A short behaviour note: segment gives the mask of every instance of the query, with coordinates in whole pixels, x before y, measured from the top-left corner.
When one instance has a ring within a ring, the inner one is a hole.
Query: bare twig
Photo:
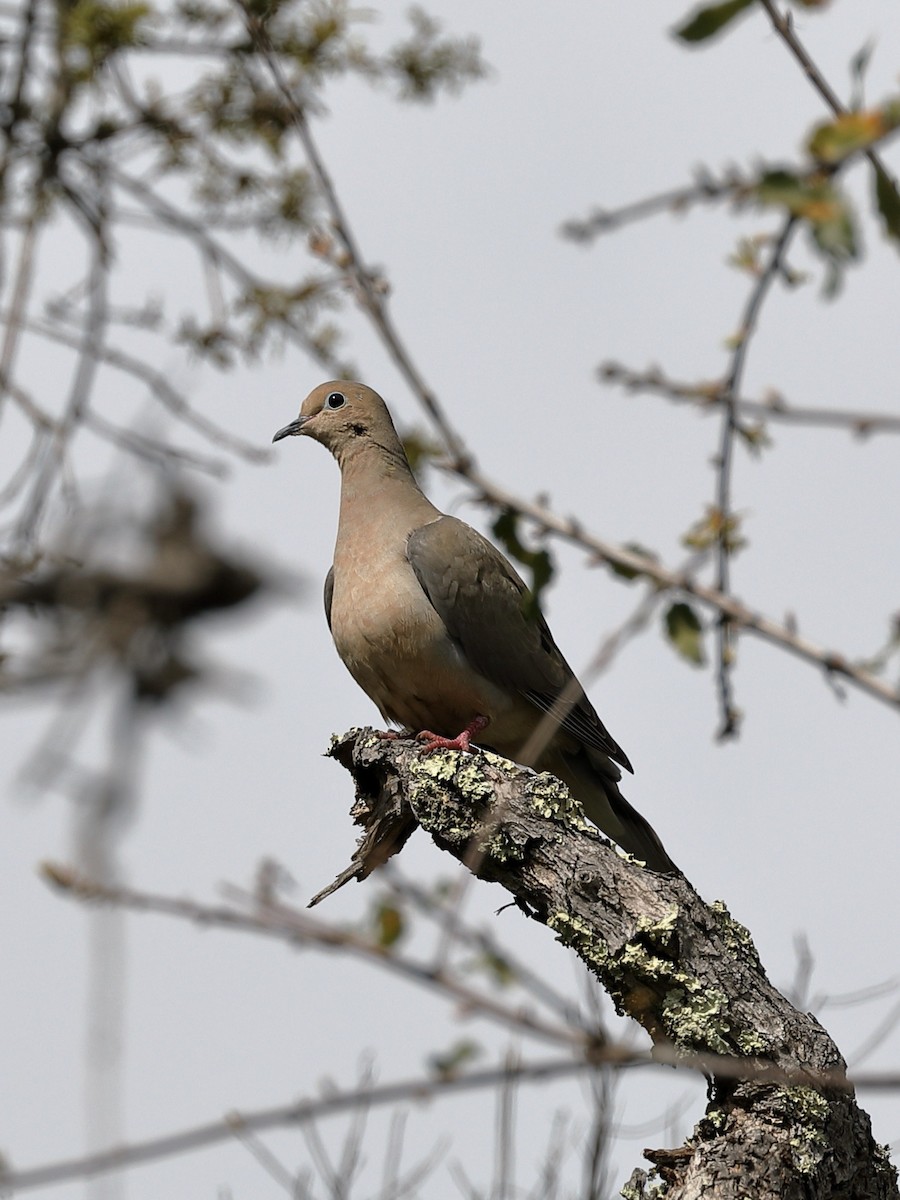
[[[156,369],[149,363],[120,349],[107,345],[97,347],[97,355],[100,361],[137,379],[144,384],[158,401],[183,424],[199,433],[208,441],[250,462],[263,463],[272,461],[269,448],[257,446],[226,430],[191,407],[185,396],[174,387],[163,371]],[[79,344],[78,336],[57,323],[40,319],[29,319],[22,323],[26,331],[63,345],[77,349]],[[211,460],[207,460],[207,469],[210,469]],[[90,412],[86,423],[91,424]],[[100,417],[98,423],[104,423]]]
[[[461,920],[452,898],[439,899],[414,882],[402,875],[392,859],[381,868],[392,890],[415,906],[417,911],[432,918],[445,928],[450,924],[454,941],[475,950],[489,961],[499,963],[513,980],[542,1004],[561,1017],[567,1026],[582,1028],[587,1035],[593,1033],[594,1027],[585,1022],[576,1005],[561,992],[554,988],[544,976],[534,971],[512,954],[507,946],[499,942],[486,930],[476,929]]]
[[[693,185],[670,189],[612,209],[594,209],[584,220],[570,219],[563,224],[560,231],[567,239],[580,243],[592,242],[598,236],[617,229],[626,224],[662,212],[681,213],[699,203],[714,203],[722,199],[744,197],[753,184],[733,169],[718,180],[706,171],[699,172]]]
[[[107,1151],[76,1157],[21,1170],[0,1170],[0,1189],[10,1194],[165,1159],[228,1140],[239,1134],[252,1134],[281,1126],[304,1125],[314,1120],[356,1111],[362,1106],[370,1108],[406,1103],[423,1102],[445,1096],[494,1088],[510,1075],[509,1066],[502,1065],[462,1075],[430,1079],[418,1077],[362,1089],[355,1087],[345,1092],[333,1091],[323,1096],[245,1113],[235,1111],[220,1119],[160,1137],[118,1146]],[[522,1063],[514,1069],[515,1077],[523,1083],[542,1083],[576,1074],[585,1069],[585,1062],[571,1059],[555,1059],[544,1062]]]
[[[900,434],[900,416],[888,412],[858,411],[789,404],[781,395],[774,392],[760,399],[736,396],[733,401],[736,413],[740,418],[803,425],[842,428],[862,438],[879,433]],[[722,379],[690,383],[670,378],[657,368],[636,371],[618,362],[607,361],[598,366],[598,376],[602,381],[621,385],[627,392],[656,394],[677,403],[688,403],[705,412],[715,411],[721,405],[725,383]]]
[[[37,200],[35,199],[22,235],[14,281],[12,288],[5,334],[0,352],[0,399],[10,380],[21,326],[24,319],[32,280],[40,219]]]
[[[458,463],[472,462],[471,455],[464,442],[447,417],[435,393],[429,388],[402,340],[390,314],[383,294],[374,286],[372,274],[367,268],[354,232],[309,125],[305,109],[288,84],[262,22],[242,0],[233,0],[241,12],[249,34],[287,105],[310,167],[329,212],[334,230],[343,246],[358,296],[364,309],[369,315],[391,357],[436,425],[453,460]]]
[[[231,887],[225,891],[250,909],[206,905],[184,899],[152,894],[121,886],[107,887],[64,867],[45,866],[45,876],[72,897],[83,901],[111,903],[134,911],[150,912],[226,929],[269,936],[292,944],[339,950],[349,955],[376,964],[384,969],[436,992],[457,1003],[465,1013],[476,1013],[502,1025],[559,1046],[586,1047],[594,1040],[579,1030],[552,1023],[524,1009],[506,1006],[487,995],[465,985],[443,968],[401,957],[373,940],[347,929],[338,928],[310,917],[306,912],[278,903],[262,904],[259,896]]]
[[[102,170],[98,169],[99,227],[91,248],[91,264],[87,293],[87,309],[78,347],[78,359],[64,413],[56,424],[52,439],[45,447],[43,458],[35,474],[30,494],[17,525],[17,540],[26,544],[32,541],[41,518],[49,500],[55,475],[59,471],[71,439],[77,431],[90,404],[92,386],[97,372],[99,354],[107,319],[108,257],[104,241],[105,204],[103,200]]]
[[[165,1159],[228,1140],[240,1132],[256,1133],[262,1130],[298,1124],[354,1111],[362,1105],[372,1108],[400,1103],[423,1102],[446,1096],[493,1088],[513,1076],[518,1082],[540,1084],[580,1073],[588,1068],[588,1062],[569,1059],[557,1059],[540,1062],[524,1062],[511,1069],[507,1064],[461,1075],[426,1079],[420,1077],[374,1086],[363,1092],[358,1089],[244,1113],[233,1111],[223,1118],[157,1138],[121,1145],[109,1150],[18,1170],[0,1170],[0,1188],[10,1194]],[[750,1061],[730,1060],[716,1061],[715,1056],[697,1056],[696,1067],[724,1074],[728,1064],[733,1068],[733,1078],[756,1078],[772,1082],[810,1082],[810,1078],[771,1068],[756,1070]],[[856,1076],[855,1087],[894,1091],[900,1086],[900,1075],[887,1073]],[[633,1050],[620,1067],[653,1065],[648,1054]],[[828,1084],[846,1087],[846,1081],[835,1079]]]
[[[719,452],[717,460],[716,502],[718,526],[716,545],[715,579],[717,591],[726,595],[730,593],[730,563],[732,551],[731,477],[734,441],[738,428],[736,399],[739,394],[750,343],[756,328],[762,306],[773,282],[780,272],[790,240],[796,226],[796,218],[791,214],[785,220],[773,247],[767,264],[756,280],[746,303],[735,339],[730,368],[720,395],[720,403],[723,413]],[[732,679],[735,652],[733,623],[726,613],[720,612],[717,624],[717,678],[721,720],[718,736],[722,740],[737,735],[740,716],[734,702]]]
[[[826,649],[798,634],[796,630],[754,611],[733,596],[700,583],[685,572],[670,568],[653,559],[588,533],[575,518],[561,516],[542,503],[528,500],[508,491],[473,468],[467,468],[462,473],[486,502],[494,506],[510,508],[534,522],[537,527],[589,552],[596,561],[608,563],[653,581],[660,587],[689,595],[713,610],[726,615],[735,627],[752,633],[805,661],[821,668],[829,678],[837,676],[845,679],[864,692],[896,709],[900,709],[900,693],[871,672],[850,662],[839,652]]]

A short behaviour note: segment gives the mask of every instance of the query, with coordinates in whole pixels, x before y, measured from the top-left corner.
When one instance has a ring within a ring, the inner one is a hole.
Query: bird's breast
[[[428,599],[404,555],[379,555],[366,556],[364,570],[351,558],[335,557],[331,618],[332,634],[338,653],[354,678],[379,708],[385,718],[413,730],[427,729],[454,737],[480,713],[495,722],[511,709],[510,696],[477,673],[468,663]]]

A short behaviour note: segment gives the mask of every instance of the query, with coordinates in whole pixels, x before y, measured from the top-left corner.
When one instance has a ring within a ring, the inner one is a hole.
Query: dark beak
[[[310,418],[307,416],[298,416],[296,419],[276,432],[272,440],[273,443],[289,436],[296,436],[302,432],[302,428]]]

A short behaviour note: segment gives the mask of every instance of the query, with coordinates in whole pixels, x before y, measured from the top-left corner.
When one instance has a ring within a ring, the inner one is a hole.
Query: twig
[[[372,320],[388,352],[437,427],[453,460],[459,464],[472,462],[472,457],[463,440],[451,424],[435,394],[428,386],[399,335],[383,296],[374,286],[371,272],[367,269],[356,237],[310,128],[305,111],[287,83],[262,22],[246,5],[243,0],[233,0],[241,12],[249,35],[268,68],[286,104],[311,169],[331,217],[332,226],[343,246],[354,283],[363,306]]]
[[[463,475],[490,505],[509,508],[533,521],[540,530],[555,534],[568,542],[588,551],[596,560],[622,568],[656,582],[660,587],[689,595],[715,611],[726,615],[736,627],[754,633],[763,639],[824,670],[827,676],[843,677],[864,692],[896,709],[900,709],[900,693],[870,672],[850,662],[839,652],[826,649],[799,635],[795,630],[754,611],[733,596],[698,582],[687,573],[667,567],[655,560],[588,533],[576,519],[559,515],[542,503],[528,500],[508,491],[470,466],[461,472],[448,465],[447,469]]]
[[[742,196],[752,185],[733,169],[719,181],[704,171],[698,174],[695,184],[667,190],[626,204],[614,209],[595,209],[584,219],[570,219],[563,224],[560,233],[573,242],[586,243],[593,241],[597,236],[617,229],[626,224],[663,211],[679,213],[700,202],[715,202],[724,198]]]
[[[468,946],[487,957],[501,963],[507,968],[512,979],[542,1004],[559,1015],[569,1027],[581,1027],[586,1034],[593,1034],[593,1028],[588,1026],[572,1001],[552,987],[545,977],[532,970],[523,962],[512,955],[508,947],[500,943],[487,931],[474,928],[462,922],[453,904],[438,899],[419,885],[403,876],[392,859],[382,869],[391,889],[414,905],[420,913],[430,917],[444,927],[452,926],[453,939],[463,946]]]
[[[16,539],[25,545],[31,541],[49,500],[54,478],[61,466],[71,438],[76,433],[89,406],[92,388],[97,371],[99,353],[106,325],[108,272],[108,257],[104,242],[105,203],[102,186],[98,187],[98,219],[100,223],[92,246],[90,274],[87,292],[88,306],[81,335],[78,340],[78,359],[64,413],[55,426],[52,438],[45,447],[43,459],[36,471],[29,498],[17,524]]]
[[[263,463],[271,461],[271,453],[268,448],[257,446],[226,430],[192,408],[185,397],[173,386],[164,373],[140,358],[108,345],[100,345],[97,352],[100,361],[137,379],[145,384],[158,401],[183,424],[199,433],[208,441],[250,462]],[[52,322],[39,319],[29,319],[22,323],[24,329],[37,335],[76,349],[80,343],[76,335]]]
[[[230,276],[248,291],[258,288],[264,289],[267,283],[252,272],[219,241],[212,236],[207,225],[183,212],[152,189],[148,184],[133,178],[126,173],[113,169],[110,174],[114,183],[142,202],[157,219],[163,229],[167,227],[186,238],[203,260],[225,268]],[[314,359],[322,361],[324,356],[307,335],[304,327],[289,315],[283,315],[281,325],[292,340]]]
[[[795,33],[792,16],[780,13],[773,0],[760,0],[762,6],[768,15],[776,32],[794,56],[814,88],[833,112],[837,115],[845,115],[848,110],[831,87]],[[885,177],[896,191],[897,185],[895,178],[887,169],[881,157],[874,148],[869,148],[864,151],[866,157],[874,168]]]
[[[19,256],[13,285],[5,334],[0,352],[0,401],[10,379],[21,326],[24,319],[33,272],[39,219],[37,198],[35,199],[22,236]]]
[[[900,416],[884,412],[847,410],[789,404],[781,395],[773,392],[770,397],[755,399],[739,396],[734,397],[735,410],[742,419],[767,420],[790,424],[844,428],[861,438],[878,433],[900,434]],[[672,379],[655,367],[641,372],[611,360],[601,363],[596,372],[602,381],[621,385],[627,392],[656,394],[677,403],[688,403],[703,411],[712,412],[721,404],[724,381],[720,379],[690,383]]]
[[[353,1111],[364,1105],[370,1108],[401,1103],[421,1103],[448,1096],[492,1088],[512,1078],[521,1083],[541,1084],[581,1073],[593,1065],[586,1060],[556,1059],[488,1068],[461,1075],[429,1079],[418,1077],[319,1097],[243,1113],[234,1110],[223,1118],[167,1135],[123,1145],[104,1151],[17,1170],[0,1170],[0,1189],[10,1194],[165,1159],[225,1141],[241,1133],[252,1133],[287,1125],[296,1125]],[[749,1060],[721,1059],[708,1055],[679,1057],[679,1063],[725,1076],[730,1068],[732,1076],[780,1083],[817,1082],[810,1074],[786,1071],[764,1065],[758,1068]],[[658,1047],[653,1059],[648,1052],[629,1050],[614,1064],[621,1068],[666,1065],[668,1057]],[[900,1073],[873,1073],[856,1076],[855,1087],[894,1091],[900,1086]],[[848,1083],[835,1072],[833,1079],[818,1078],[825,1086],[846,1087]]]
[[[792,214],[785,219],[766,266],[755,282],[743,311],[731,359],[731,365],[720,395],[723,416],[717,465],[716,504],[719,525],[716,543],[715,579],[717,590],[726,595],[730,593],[731,525],[731,481],[734,441],[738,428],[736,401],[740,389],[751,339],[754,335],[762,306],[773,282],[781,270],[785,254],[796,225],[796,218]],[[721,741],[737,734],[740,716],[734,702],[732,679],[735,652],[733,623],[723,611],[717,621],[717,680],[721,717],[721,724],[717,735]]]
[[[9,1194],[134,1166],[197,1150],[245,1134],[288,1125],[306,1124],[314,1120],[356,1111],[362,1106],[372,1108],[401,1103],[424,1102],[445,1096],[492,1088],[510,1077],[510,1067],[503,1065],[462,1075],[429,1079],[420,1077],[343,1092],[336,1091],[321,1097],[244,1113],[233,1111],[223,1118],[171,1134],[119,1146],[109,1150],[19,1170],[0,1170],[0,1190]],[[542,1062],[523,1063],[513,1069],[514,1076],[522,1083],[542,1083],[576,1074],[586,1069],[586,1062],[572,1059],[556,1059]]]
[[[45,865],[44,876],[80,901],[111,903],[134,911],[149,912],[218,927],[268,936],[294,944],[341,950],[349,955],[377,964],[386,970],[437,992],[458,1003],[464,1012],[476,1013],[505,1026],[556,1045],[585,1047],[593,1040],[580,1031],[546,1021],[525,1010],[511,1008],[465,985],[445,970],[399,956],[372,940],[350,930],[337,928],[283,904],[261,903],[260,898],[234,887],[224,889],[242,903],[255,906],[252,912],[231,907],[206,905],[184,899],[152,894],[121,886],[106,886],[84,877],[66,867]]]

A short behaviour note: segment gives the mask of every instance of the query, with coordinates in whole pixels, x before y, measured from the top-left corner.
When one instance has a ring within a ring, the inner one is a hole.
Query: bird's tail
[[[644,862],[653,871],[666,873],[679,871],[666,852],[660,839],[650,824],[622,795],[612,774],[618,770],[604,755],[596,754],[597,762],[591,749],[582,746],[571,750],[554,747],[543,755],[540,762],[540,769],[547,770],[559,777],[582,804],[587,817],[624,850]]]

